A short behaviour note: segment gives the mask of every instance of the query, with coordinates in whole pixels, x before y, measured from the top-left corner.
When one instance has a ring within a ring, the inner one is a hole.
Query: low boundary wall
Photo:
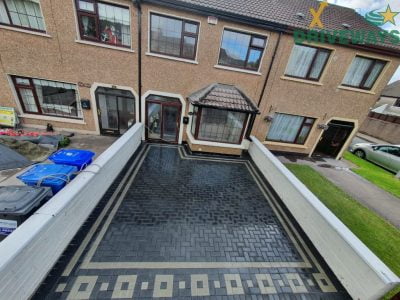
[[[0,299],[27,299],[34,293],[92,211],[96,206],[109,187],[141,144],[143,125],[138,123],[131,128],[63,189],[20,226],[0,244]]]
[[[249,153],[254,162],[294,217],[345,288],[354,299],[378,299],[396,286],[400,281],[398,277],[372,252],[303,184],[258,140],[252,136],[252,142],[249,148]]]

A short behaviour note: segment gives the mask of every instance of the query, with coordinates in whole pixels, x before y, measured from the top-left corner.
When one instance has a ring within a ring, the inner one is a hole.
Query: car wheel
[[[355,151],[354,154],[359,157],[363,159],[365,159],[366,155],[364,151],[359,149]]]

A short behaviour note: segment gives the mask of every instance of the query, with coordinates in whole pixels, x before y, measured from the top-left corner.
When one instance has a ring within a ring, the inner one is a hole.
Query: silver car
[[[366,159],[382,167],[395,173],[400,172],[400,145],[386,145],[380,144],[358,143],[360,144],[355,144],[350,147],[350,151],[360,158]]]

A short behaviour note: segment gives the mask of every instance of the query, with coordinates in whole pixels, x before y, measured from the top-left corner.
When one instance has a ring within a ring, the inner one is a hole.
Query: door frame
[[[150,140],[159,141],[166,143],[170,143],[177,144],[179,140],[179,134],[181,125],[180,118],[181,120],[182,107],[181,103],[177,102],[173,102],[153,100],[146,100],[145,117],[145,123],[146,127],[145,130],[145,134],[146,140]],[[167,141],[163,140],[164,128],[164,108],[165,106],[176,107],[178,108],[178,113],[176,121],[178,123],[178,127],[176,131],[175,141]],[[161,116],[160,125],[161,125],[160,129],[160,133],[161,139],[150,139],[148,136],[148,104],[150,104],[151,103],[157,104],[161,105]]]
[[[184,98],[179,94],[177,94],[166,92],[157,91],[151,90],[149,90],[141,96],[141,112],[142,120],[145,119],[147,110],[146,107],[146,98],[150,95],[162,96],[179,99],[181,103],[181,111],[180,116],[179,131],[178,144],[182,144],[184,126],[183,123],[183,119],[186,113],[186,102]],[[145,139],[146,128],[143,131],[143,139]]]
[[[335,120],[339,121],[350,122],[354,124],[354,126],[353,131],[352,131],[344,144],[335,159],[338,160],[342,157],[345,151],[349,146],[352,140],[355,136],[357,132],[359,127],[359,123],[357,119],[344,118],[338,117],[332,117],[328,119],[324,125],[328,125],[331,121]],[[307,157],[311,157],[314,153],[318,145],[318,144],[322,137],[325,131],[321,129],[321,133],[318,136],[311,151]],[[317,119],[316,122],[319,122],[320,119]]]
[[[135,98],[135,96],[129,97],[113,95],[116,99],[116,103],[118,119],[117,121],[118,123],[118,127],[116,130],[110,129],[108,131],[103,129],[99,112],[100,108],[99,107],[99,100],[98,95],[102,95],[106,96],[109,94],[102,92],[98,92],[100,93],[95,92],[95,97],[97,109],[98,120],[99,124],[98,123],[99,127],[100,134],[108,135],[114,135],[118,136],[121,135],[120,121],[119,108],[119,103],[118,99],[121,98],[132,99],[135,106],[136,103]],[[137,117],[135,114],[135,124],[136,122]],[[136,107],[135,110],[136,112]]]
[[[135,104],[135,100],[134,96],[130,97],[129,97],[113,95],[116,99],[116,103],[118,119],[117,121],[118,123],[118,128],[115,130],[112,129],[106,130],[102,128],[102,124],[99,112],[100,108],[97,109],[97,114],[99,118],[99,126],[100,134],[108,135],[114,135],[118,136],[121,135],[120,121],[119,108],[119,103],[118,99],[120,98],[124,98],[133,100],[134,105]],[[97,93],[98,92],[95,93],[96,103],[97,107],[99,107],[99,100],[98,96],[101,95],[107,96],[108,94],[103,92]],[[136,124],[136,119],[137,117],[135,114],[135,122]]]
[[[135,107],[136,123],[138,122],[139,118],[139,99],[140,99],[136,91],[132,88],[127,86],[123,86],[105,83],[94,82],[94,83],[90,85],[90,95],[92,108],[93,118],[95,124],[95,128],[96,134],[100,135],[101,134],[100,129],[100,120],[97,111],[98,108],[96,98],[96,91],[98,87],[102,87],[115,89],[119,89],[129,91],[134,95],[135,103]],[[88,87],[83,83],[79,82],[78,85],[80,90],[81,89]],[[84,94],[83,92],[80,94]]]

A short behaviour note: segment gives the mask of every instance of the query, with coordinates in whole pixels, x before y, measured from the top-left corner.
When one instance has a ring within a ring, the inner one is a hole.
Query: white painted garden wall
[[[354,299],[378,299],[400,282],[399,278],[348,229],[329,209],[325,207],[315,195],[304,185],[258,140],[252,136],[252,142],[249,148],[249,153],[253,160],[307,235],[346,289]]]
[[[27,299],[32,295],[62,254],[64,250],[110,186],[114,180],[140,145],[144,126],[140,123],[135,125],[105,151],[88,167],[18,228],[0,244],[0,299]]]

